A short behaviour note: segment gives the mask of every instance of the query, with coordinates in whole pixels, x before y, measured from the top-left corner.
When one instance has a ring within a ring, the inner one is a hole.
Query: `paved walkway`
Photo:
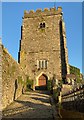
[[[49,94],[45,91],[39,91],[35,92],[27,92],[19,97],[16,101],[15,101],[3,111],[3,119],[4,117],[9,118],[44,118],[53,119],[53,109],[50,103],[50,99],[48,98],[50,98]]]

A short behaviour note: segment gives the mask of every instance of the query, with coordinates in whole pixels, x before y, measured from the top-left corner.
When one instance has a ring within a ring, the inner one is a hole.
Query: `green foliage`
[[[57,89],[54,89],[53,94],[53,98],[55,99],[56,103],[58,103],[58,99],[59,93]]]
[[[62,82],[62,84],[65,84],[66,79],[63,79]]]
[[[70,65],[70,74],[75,74],[76,76],[76,82],[79,83],[81,82],[80,75],[81,75],[80,70],[79,68],[75,67]]]
[[[61,103],[58,103],[58,107],[59,109],[63,109],[63,107]]]
[[[80,69],[76,67],[70,65],[70,74],[74,74],[78,77],[80,77]]]
[[[50,90],[52,89],[52,80],[48,80],[47,83],[47,89]]]
[[[54,97],[58,97],[59,94],[57,90],[58,89],[54,90]]]
[[[24,80],[23,82],[22,76],[18,76],[18,83],[20,84],[24,84]]]
[[[28,90],[32,89],[33,85],[33,80],[30,80],[28,76],[26,78],[26,90]]]
[[[45,29],[43,28],[40,29],[41,32],[45,32]]]
[[[79,83],[81,83],[83,81],[79,78],[77,78],[76,82]]]
[[[62,86],[64,82],[65,81],[61,80],[60,81],[59,85]]]

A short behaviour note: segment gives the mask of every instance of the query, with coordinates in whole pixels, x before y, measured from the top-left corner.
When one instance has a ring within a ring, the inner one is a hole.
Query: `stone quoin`
[[[64,80],[66,79],[66,75],[70,73],[69,71],[68,56],[67,48],[66,43],[66,37],[65,24],[64,22],[62,8],[60,7],[57,8],[59,9],[53,8],[49,8],[51,9],[45,8],[43,12],[41,9],[37,9],[35,13],[33,10],[28,11],[24,11],[23,22],[22,26],[21,27],[21,38],[20,42],[19,55],[18,60],[20,64],[23,68],[26,75],[28,75],[30,79],[34,80],[34,88],[37,86],[46,85],[46,81],[50,79],[52,80],[54,75],[58,80]]]

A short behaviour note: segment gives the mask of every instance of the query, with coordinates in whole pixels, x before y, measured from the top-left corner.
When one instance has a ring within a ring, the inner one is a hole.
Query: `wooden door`
[[[40,76],[38,82],[39,80],[39,86],[46,86],[46,77],[43,75]]]

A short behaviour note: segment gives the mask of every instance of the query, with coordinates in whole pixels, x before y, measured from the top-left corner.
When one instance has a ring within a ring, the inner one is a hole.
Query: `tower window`
[[[47,60],[37,60],[37,69],[47,69],[48,64]]]
[[[42,59],[42,70],[44,67],[44,61]]]
[[[43,23],[43,28],[45,28],[45,23]]]
[[[41,29],[43,25],[41,24],[43,23],[40,23],[40,27]]]
[[[40,23],[40,28],[45,28],[45,23]]]
[[[45,60],[45,69],[47,69],[47,60]]]

